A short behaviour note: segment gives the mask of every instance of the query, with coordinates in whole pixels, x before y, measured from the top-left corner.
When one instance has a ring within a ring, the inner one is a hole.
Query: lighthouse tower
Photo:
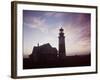
[[[59,57],[62,58],[66,56],[66,55],[65,42],[65,38],[64,34],[63,30],[64,31],[62,27],[60,30],[59,28]]]

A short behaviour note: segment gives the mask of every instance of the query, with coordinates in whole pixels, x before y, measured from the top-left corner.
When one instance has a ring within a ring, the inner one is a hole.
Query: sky
[[[30,55],[32,52],[33,47],[38,45],[37,44],[39,43],[39,45],[44,45],[42,44],[51,43],[49,44],[53,47],[56,47],[58,51],[58,47],[59,43],[58,42],[59,30],[61,27],[64,29],[65,43],[66,51],[66,55],[80,55],[89,54],[91,50],[91,19],[91,14],[87,13],[64,12],[48,11],[41,11],[27,10],[23,10],[23,52],[24,56]]]

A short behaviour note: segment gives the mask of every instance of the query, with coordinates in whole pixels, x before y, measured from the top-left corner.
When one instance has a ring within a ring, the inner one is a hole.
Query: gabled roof
[[[33,48],[33,52],[31,53],[42,53],[40,54],[44,53],[45,54],[46,53],[47,54],[51,53],[49,54],[56,54],[57,53],[57,49],[53,47],[48,43],[44,44],[40,46],[36,46]]]
[[[47,44],[44,44],[38,47],[42,48],[46,47],[47,48],[52,48],[52,47],[49,43],[45,43]]]

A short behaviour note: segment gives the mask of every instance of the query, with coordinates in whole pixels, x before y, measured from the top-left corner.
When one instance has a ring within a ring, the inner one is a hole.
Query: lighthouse
[[[61,28],[59,30],[59,38],[58,36],[59,40],[59,56],[60,58],[64,58],[66,55],[65,42],[64,30],[65,29]]]

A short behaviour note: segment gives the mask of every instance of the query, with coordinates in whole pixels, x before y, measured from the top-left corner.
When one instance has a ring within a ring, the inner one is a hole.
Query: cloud
[[[30,28],[33,28],[39,30],[43,32],[47,32],[48,30],[46,22],[46,20],[40,17],[29,17],[25,19],[28,19],[24,21],[24,26],[26,26]]]
[[[66,47],[66,54],[69,55],[82,54],[86,52],[88,53],[90,50],[90,37],[91,33],[90,28],[90,19],[89,15],[85,14],[68,13],[56,12],[39,12],[41,13],[37,12],[31,12],[33,13],[26,15],[28,16],[24,16],[24,26],[29,28],[30,29],[35,29],[39,30],[37,34],[37,32],[33,32],[33,34],[31,34],[29,39],[31,39],[29,42],[31,43],[32,41],[33,45],[32,46],[37,44],[38,41],[40,44],[41,45],[45,43],[49,43],[48,42],[53,46],[57,48],[58,48],[59,42],[58,44],[57,40],[58,42],[59,30],[61,27],[64,28],[65,43]],[[28,53],[30,52],[27,52],[28,51],[28,47],[26,50],[26,52]],[[24,37],[27,39],[27,37],[29,37],[29,36],[28,36]],[[33,38],[32,40],[32,36],[34,36],[34,40]],[[24,44],[28,44],[27,42]],[[41,33],[42,31],[43,33],[43,34]],[[43,39],[40,38],[44,37],[43,38]],[[25,46],[27,47],[29,46]]]
[[[77,24],[76,25],[74,24],[70,24],[73,22],[69,23],[65,23],[63,26],[65,35],[65,39],[66,43],[65,41],[66,45],[66,54],[69,55],[82,54],[85,53],[83,54],[88,53],[90,52],[90,39],[91,41],[90,36],[90,26],[88,25],[81,25]]]
[[[61,13],[55,12],[45,12],[44,16],[49,17],[60,18],[64,17],[65,14],[60,12]]]

